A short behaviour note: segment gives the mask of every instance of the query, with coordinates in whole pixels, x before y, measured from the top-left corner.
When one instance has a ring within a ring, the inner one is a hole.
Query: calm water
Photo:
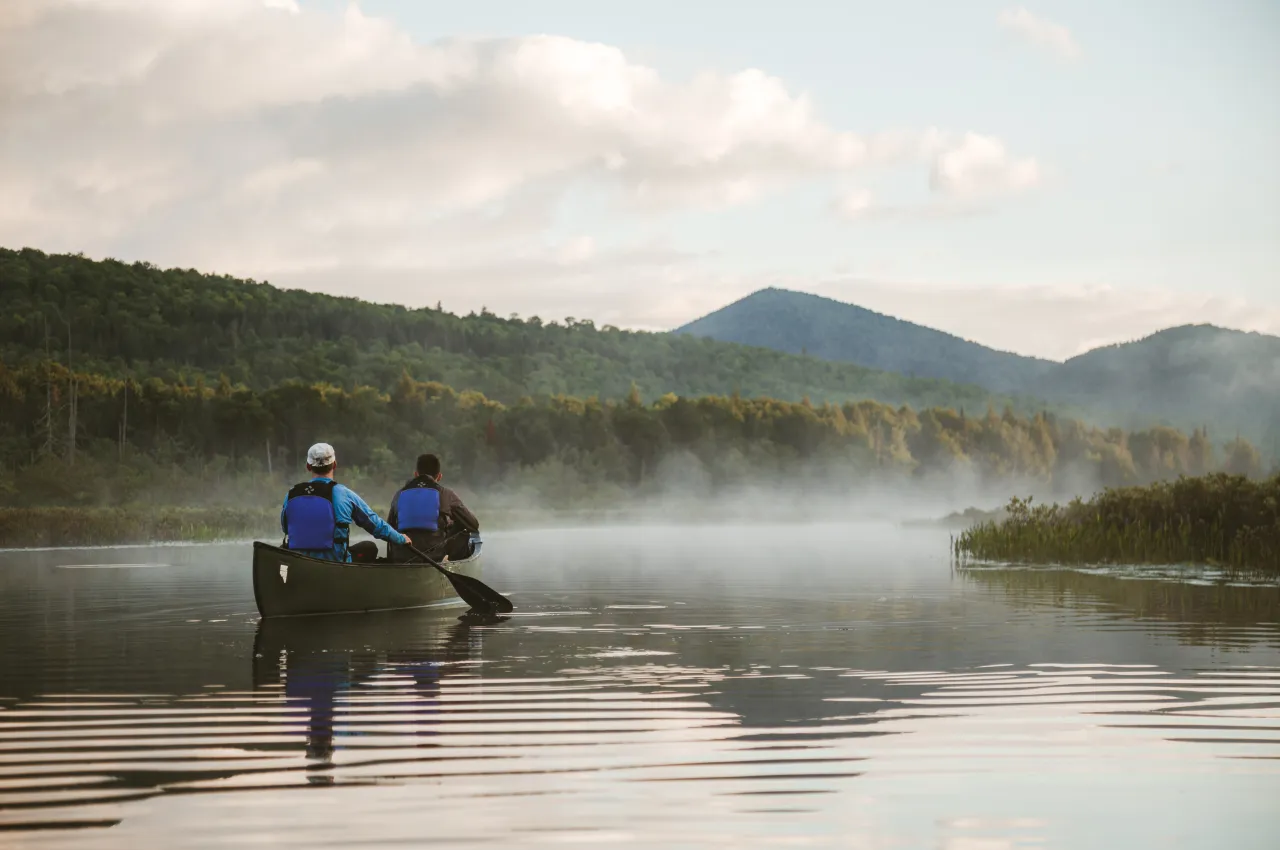
[[[248,545],[0,553],[0,847],[628,846],[663,847],[1053,848],[1275,847],[1280,826],[1280,590],[1054,570],[951,571],[945,533],[856,527],[643,529],[493,534],[486,539],[486,579],[517,601],[516,614],[493,625],[465,624],[454,610],[259,622],[252,600]]]

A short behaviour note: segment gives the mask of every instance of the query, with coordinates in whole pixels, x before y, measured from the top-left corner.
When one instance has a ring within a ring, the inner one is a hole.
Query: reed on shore
[[[223,540],[279,537],[279,509],[208,507],[158,507],[141,506],[102,508],[74,507],[22,508],[0,509],[0,548],[23,548],[151,543],[160,542],[203,542]]]
[[[90,546],[254,540],[279,542],[282,537],[278,506],[262,508],[200,507],[161,507],[140,504],[120,507],[68,507],[0,508],[0,549]],[[483,510],[485,528],[516,528],[620,519],[621,511],[605,508],[552,511],[523,511],[512,509]],[[353,539],[365,539],[364,532],[352,528]],[[381,517],[386,515],[385,509],[374,507]]]
[[[1008,506],[1005,520],[983,522],[963,532],[954,540],[954,554],[960,559],[1039,563],[1083,564],[1098,563],[1164,564],[1195,563],[1280,573],[1280,475],[1261,482],[1237,475],[1216,474],[1136,487],[1108,489],[1086,501],[1078,499],[1066,505],[1033,505],[1031,499],[1014,498]]]

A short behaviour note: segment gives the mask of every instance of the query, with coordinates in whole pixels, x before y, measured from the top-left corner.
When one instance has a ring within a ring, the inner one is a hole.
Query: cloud
[[[874,197],[870,191],[863,188],[855,188],[845,193],[836,203],[836,211],[841,215],[847,218],[854,219],[863,217],[875,209]]]
[[[1042,173],[1036,160],[1031,158],[1018,159],[1010,156],[1002,142],[996,138],[969,133],[958,143],[941,152],[935,160],[931,177],[931,186],[934,191],[950,197],[965,199],[981,198],[1022,192],[1038,186],[1042,181]]]
[[[589,261],[596,252],[596,246],[593,238],[587,235],[579,235],[567,241],[560,245],[557,253],[560,262],[566,265],[575,265]]]
[[[937,220],[988,213],[994,200],[1026,192],[1044,183],[1044,176],[1037,159],[1013,157],[1000,139],[975,133],[955,134],[932,129],[918,135],[911,146],[912,154],[918,161],[930,163],[930,186],[932,197],[924,201],[900,202],[880,202],[869,190],[859,187],[848,190],[833,201],[832,208],[837,215],[850,220]]]
[[[390,20],[367,16],[353,3],[343,14],[321,11],[286,0],[6,0],[0,13],[0,232],[0,243],[204,267],[252,275],[345,268],[466,267],[480,257],[509,261],[536,254],[568,191],[584,188],[606,192],[615,213],[639,215],[740,204],[804,180],[832,178],[878,165],[914,166],[930,158],[945,136],[934,130],[855,134],[822,122],[809,98],[760,70],[703,74],[673,82],[612,46],[552,36],[418,43]],[[582,241],[561,250],[562,265],[602,249]]]
[[[998,23],[1001,27],[1034,46],[1047,51],[1061,59],[1074,60],[1081,56],[1081,49],[1069,29],[1062,25],[1034,15],[1023,7],[1011,7],[1000,12],[997,18]]]

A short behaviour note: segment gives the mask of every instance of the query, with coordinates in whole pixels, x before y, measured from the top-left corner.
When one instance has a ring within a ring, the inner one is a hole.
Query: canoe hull
[[[261,542],[254,542],[253,577],[255,600],[262,617],[279,617],[460,606],[464,604],[446,577],[433,567],[421,565],[341,563],[317,559]],[[479,544],[472,558],[446,564],[453,572],[480,578]]]

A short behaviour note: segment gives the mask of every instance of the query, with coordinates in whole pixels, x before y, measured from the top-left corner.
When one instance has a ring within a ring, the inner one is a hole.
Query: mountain
[[[905,374],[980,385],[997,392],[1024,392],[1058,365],[1052,362],[998,351],[944,332],[820,296],[768,287],[677,329],[675,333],[769,348],[794,354],[806,354],[823,360],[855,363],[866,367]]]
[[[823,297],[773,288],[762,290],[677,329],[675,333],[755,345],[894,372],[980,385],[998,393],[1025,394],[1089,412],[1095,420],[1137,429],[1163,423],[1184,428],[1208,426],[1224,439],[1240,434],[1260,443],[1271,456],[1280,458],[1280,337],[1200,325],[1171,328],[1137,341],[1097,349],[1060,363],[998,351],[952,335]]]
[[[1274,454],[1280,453],[1280,337],[1220,328],[1206,324],[1169,328],[1137,341],[1095,349],[1071,359],[1055,368],[1041,384],[1041,391],[1055,399],[1111,410],[1124,415],[1116,424],[1132,423],[1138,416],[1161,419],[1186,426],[1216,424],[1262,440],[1264,447]]]
[[[743,394],[798,402],[807,395],[814,403],[870,399],[898,406],[984,409],[990,404],[1032,413],[1044,406],[1039,401],[1010,399],[980,387],[897,374],[696,337],[596,328],[589,320],[561,324],[532,317],[507,319],[485,312],[462,317],[437,309],[410,309],[275,287],[265,283],[178,269],[163,270],[148,264],[0,249],[0,361],[13,365],[71,358],[76,368],[113,376],[156,377],[169,382],[228,381],[260,391],[291,381],[372,387],[390,393],[403,376],[475,390],[504,403],[560,394],[607,399],[626,399],[634,383],[643,398],[654,399],[666,393],[690,396]]]

